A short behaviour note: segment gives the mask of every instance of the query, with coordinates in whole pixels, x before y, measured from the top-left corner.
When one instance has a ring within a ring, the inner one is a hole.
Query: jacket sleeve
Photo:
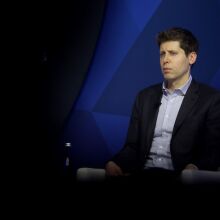
[[[214,94],[216,95],[212,97],[212,101],[206,116],[206,121],[204,134],[205,134],[204,140],[205,142],[205,155],[203,151],[203,157],[202,157],[196,161],[195,162],[195,163],[199,168],[200,169],[217,170],[220,165],[220,94],[219,92]],[[204,137],[199,137],[202,138]]]
[[[131,116],[126,140],[124,146],[119,153],[114,156],[112,160],[121,167],[123,171],[127,172],[131,172],[137,169],[139,163],[137,158],[138,144],[140,132],[140,124],[139,126],[140,120],[140,113],[141,109],[140,98],[141,94],[138,94],[133,105],[132,113]]]

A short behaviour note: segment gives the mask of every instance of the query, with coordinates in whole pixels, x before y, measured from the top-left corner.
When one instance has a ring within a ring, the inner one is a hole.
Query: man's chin
[[[167,80],[173,80],[173,79],[172,75],[168,74],[163,74],[164,79]]]

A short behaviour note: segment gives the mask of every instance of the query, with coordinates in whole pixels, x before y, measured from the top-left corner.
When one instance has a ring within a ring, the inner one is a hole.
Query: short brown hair
[[[194,52],[198,53],[199,48],[199,44],[197,39],[196,38],[189,30],[178,27],[174,27],[167,30],[158,33],[157,37],[157,41],[159,48],[161,44],[168,41],[179,41],[180,45],[180,47],[184,50],[186,55],[189,55],[189,53]]]

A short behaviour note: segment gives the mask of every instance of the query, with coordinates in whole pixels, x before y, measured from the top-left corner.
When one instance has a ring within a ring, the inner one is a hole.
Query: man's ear
[[[196,62],[197,56],[196,52],[191,52],[188,56],[189,62],[191,65],[195,63]]]

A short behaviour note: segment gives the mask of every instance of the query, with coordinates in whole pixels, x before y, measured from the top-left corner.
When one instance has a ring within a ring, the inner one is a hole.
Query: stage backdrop
[[[100,34],[94,56],[79,96],[73,106],[61,136],[61,147],[66,142],[71,142],[72,146],[71,153],[74,171],[79,167],[103,167],[107,160],[122,148],[125,140],[133,102],[138,91],[148,86],[161,81],[162,79],[159,63],[159,51],[155,39],[156,34],[160,31],[173,26],[180,26],[191,30],[198,38],[200,42],[200,50],[197,62],[192,71],[192,76],[197,80],[206,83],[220,89],[220,45],[219,41],[220,37],[220,0],[178,0],[109,0],[106,5],[106,9]]]

